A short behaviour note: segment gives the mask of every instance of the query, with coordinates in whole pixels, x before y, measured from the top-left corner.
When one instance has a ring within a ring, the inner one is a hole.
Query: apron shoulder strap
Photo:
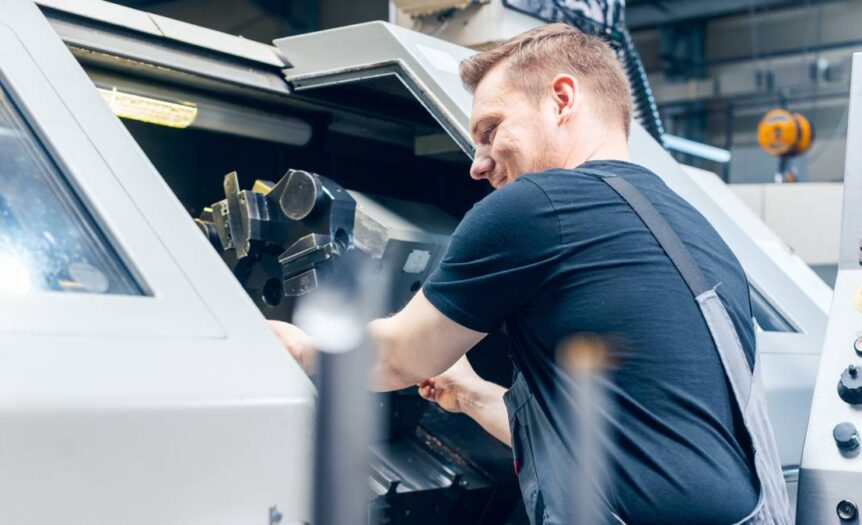
[[[709,286],[705,277],[689,251],[678,236],[667,222],[641,192],[624,179],[606,171],[583,168],[576,171],[597,176],[611,187],[633,210],[639,217],[663,249],[682,277],[695,298],[714,287]]]
[[[709,287],[705,277],[690,252],[665,220],[639,190],[622,178],[600,170],[580,169],[576,171],[598,176],[614,190],[632,209],[640,218],[673,263],[695,297],[711,335],[735,399],[752,442],[755,459],[754,466],[760,485],[760,501],[754,511],[738,524],[772,523],[784,525],[791,525],[788,500],[781,472],[781,464],[767,412],[765,392],[757,370],[752,374],[735,328],[724,306],[713,287]]]

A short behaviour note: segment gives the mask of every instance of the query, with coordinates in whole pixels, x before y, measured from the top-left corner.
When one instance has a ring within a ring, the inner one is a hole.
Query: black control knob
[[[855,426],[852,424],[847,422],[843,422],[836,425],[833,429],[833,437],[839,449],[846,451],[851,451],[857,448],[859,445],[860,438]]]
[[[852,364],[847,367],[842,374],[838,384],[838,393],[842,400],[850,404],[862,404],[862,375],[859,368]]]
[[[839,518],[843,521],[849,521],[853,520],[857,517],[858,513],[857,507],[855,503],[849,500],[843,500],[836,506],[836,512]]]

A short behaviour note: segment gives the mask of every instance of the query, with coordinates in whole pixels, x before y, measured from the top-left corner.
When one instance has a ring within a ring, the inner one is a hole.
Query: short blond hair
[[[579,82],[595,99],[599,113],[607,119],[616,120],[622,124],[628,137],[633,107],[628,81],[620,63],[612,49],[600,38],[586,34],[573,27],[560,23],[555,23],[529,30],[492,49],[477,54],[461,62],[459,69],[461,79],[466,89],[472,93],[491,69],[502,63],[508,65],[508,77],[513,84],[523,90],[534,101],[541,100],[552,78],[558,74],[567,73],[575,75]]]

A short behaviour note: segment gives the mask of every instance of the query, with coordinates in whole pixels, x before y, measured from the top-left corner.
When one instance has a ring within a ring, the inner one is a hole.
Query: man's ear
[[[571,75],[565,74],[560,74],[553,78],[551,85],[553,99],[560,123],[564,122],[571,118],[575,113],[580,105],[581,96],[581,92],[576,78]]]

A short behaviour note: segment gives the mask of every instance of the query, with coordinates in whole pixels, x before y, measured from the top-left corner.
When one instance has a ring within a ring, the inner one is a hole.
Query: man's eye
[[[490,139],[493,132],[496,128],[496,125],[492,125],[494,126],[489,126],[484,132],[482,136],[482,143],[487,144],[490,142]]]

